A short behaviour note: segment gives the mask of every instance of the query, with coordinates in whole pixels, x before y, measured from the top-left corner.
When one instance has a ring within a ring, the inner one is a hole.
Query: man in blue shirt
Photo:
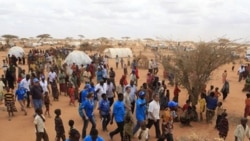
[[[92,125],[92,129],[97,127],[96,126],[96,125],[93,113],[94,112],[94,108],[93,93],[89,93],[87,96],[87,98],[84,102],[84,103],[81,104],[81,108],[80,108],[82,112],[81,111],[80,116],[82,113],[82,118],[84,122],[83,128],[82,131],[82,137],[83,139],[86,135],[86,130],[88,126],[88,122],[90,121]]]
[[[114,117],[117,124],[117,128],[113,131],[109,133],[109,136],[112,141],[112,138],[115,134],[120,133],[121,139],[122,141],[123,137],[123,131],[124,123],[125,109],[125,105],[123,101],[123,95],[124,94],[120,93],[118,95],[118,100],[114,103],[113,110],[113,111],[110,124],[113,124],[113,119]]]
[[[103,131],[107,131],[107,126],[110,121],[110,103],[106,96],[106,94],[102,94],[102,98],[99,103],[99,109],[98,107],[101,117],[102,115],[102,127]]]
[[[144,91],[140,91],[139,96],[139,97],[136,102],[136,117],[137,121],[136,125],[133,130],[133,134],[135,134],[140,127],[142,122],[146,120],[146,106],[145,93]]]
[[[90,92],[91,86],[90,84],[86,84],[84,88],[81,92],[80,94],[79,103],[84,103],[84,101],[85,101],[88,94]]]
[[[25,95],[27,94],[27,90],[20,84],[18,86],[18,90],[17,88],[15,95],[16,93],[16,97],[19,103],[20,103],[21,108],[22,112],[23,110],[26,116],[27,114],[27,112],[25,106]]]
[[[206,97],[206,104],[207,102],[206,109],[206,119],[207,123],[211,122],[213,121],[211,121],[213,117],[215,114],[215,110],[217,106],[218,100],[215,96],[215,93],[214,92],[210,92],[209,96]]]
[[[86,136],[83,141],[104,141],[104,139],[102,137],[98,136],[98,130],[94,128],[95,129],[91,129],[90,134],[91,135]]]

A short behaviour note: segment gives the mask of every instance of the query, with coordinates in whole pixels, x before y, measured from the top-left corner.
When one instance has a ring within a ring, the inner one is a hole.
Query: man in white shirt
[[[7,62],[4,60],[3,61],[2,67],[4,74],[5,74],[8,68],[9,67]]]
[[[101,100],[102,99],[101,95],[105,93],[106,95],[107,88],[107,84],[103,82],[105,81],[101,80],[95,87],[95,91],[97,94],[98,100]]]
[[[134,85],[134,81],[130,81],[130,85],[129,83],[130,89],[130,93],[129,93],[131,104],[131,112],[134,113],[134,109],[135,105],[136,97],[137,88],[135,84]]]
[[[111,107],[114,101],[115,93],[114,95],[115,91],[115,88],[113,84],[110,79],[107,79],[107,90],[106,94],[108,99],[110,103],[110,107]]]
[[[48,75],[48,79],[51,84],[54,80],[58,79],[57,78],[57,75],[55,71],[52,69],[51,70]]]
[[[49,141],[49,139],[45,129],[45,123],[44,125],[45,121],[45,118],[42,113],[42,109],[36,109],[36,114],[34,120],[35,127],[36,131],[36,141],[42,141],[42,139],[45,141]]]
[[[237,125],[237,126],[234,132],[235,140],[236,141],[243,141],[245,140],[245,136],[247,136],[247,137],[250,141],[250,137],[249,126],[247,124],[247,118],[242,118],[241,120],[241,124]]]
[[[160,138],[161,135],[160,130],[160,123],[159,125],[160,119],[160,111],[159,96],[160,95],[156,94],[153,96],[153,100],[149,103],[148,112],[148,121],[147,128],[150,129],[154,123],[156,135],[156,138]]]
[[[31,83],[30,80],[30,76],[28,73],[26,76],[26,78],[25,78],[20,81],[20,85],[25,88],[27,92],[26,91],[27,97],[27,108],[30,107],[30,87]]]
[[[155,60],[154,59],[153,66],[153,73],[156,74],[158,73],[158,62]]]
[[[39,81],[41,88],[42,86],[43,94],[45,94],[45,92],[49,92],[48,82],[45,80],[45,76],[42,75],[41,78],[40,83]]]
[[[149,61],[148,70],[151,74],[152,72],[153,74],[153,61],[152,59]]]
[[[238,70],[239,80],[238,78],[239,83],[241,81],[243,77],[243,73],[245,72],[245,66],[241,65],[241,66]]]

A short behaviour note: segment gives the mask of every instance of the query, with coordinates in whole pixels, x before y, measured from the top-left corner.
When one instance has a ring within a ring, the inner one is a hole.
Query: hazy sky
[[[250,40],[250,0],[87,0],[5,0],[0,0],[0,35],[7,34],[14,34],[20,37],[33,37],[43,33],[49,33],[53,37],[57,38],[72,37],[79,37],[76,35],[83,34],[86,38],[109,37],[119,38],[125,36],[136,38],[140,38],[149,37],[153,38],[158,37],[170,40],[213,40],[219,37],[225,37],[231,39],[235,39]]]

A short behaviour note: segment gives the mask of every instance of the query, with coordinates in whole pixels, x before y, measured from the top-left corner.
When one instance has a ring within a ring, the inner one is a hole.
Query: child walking
[[[56,115],[55,120],[54,118],[55,123],[56,137],[56,141],[60,141],[61,138],[63,140],[61,141],[65,141],[66,137],[65,139],[65,131],[62,120],[60,116],[61,115],[61,111],[60,109],[56,109],[54,112]]]
[[[74,120],[70,120],[69,119],[68,124],[70,128],[70,130],[74,129]],[[70,131],[69,130],[69,132],[70,132]]]
[[[224,111],[221,115],[221,119],[219,124],[218,127],[219,133],[219,137],[223,139],[224,141],[226,139],[229,129],[229,123],[227,117],[227,113],[225,112]]]
[[[167,121],[163,119],[162,125],[162,129],[163,135],[162,139],[167,139],[167,141],[173,141],[173,136],[172,132],[173,128],[173,120],[171,116],[170,119]]]
[[[48,92],[45,92],[44,100],[45,108],[46,106],[45,115],[49,114],[48,115],[49,119],[51,117],[50,114],[50,105],[52,105],[50,101],[50,99],[48,95]]]
[[[206,95],[205,93],[201,93],[200,100],[199,98],[200,112],[200,121],[203,121],[203,114],[205,111],[206,99],[205,101]]]
[[[146,123],[144,122],[142,122],[141,127],[137,132],[138,133],[136,133],[138,137],[138,141],[148,141],[149,139],[149,130],[150,129],[146,128]]]
[[[218,102],[217,107],[217,116],[215,128],[218,129],[219,129],[219,124],[222,117],[222,113],[225,112],[225,109],[223,109],[222,102]]]
[[[123,141],[131,141],[131,139],[133,135],[133,122],[129,113],[128,111],[125,117],[124,127],[123,134]]]
[[[70,84],[68,90],[68,92],[70,99],[69,105],[71,105],[75,106],[75,89],[74,89],[72,84]]]
[[[11,91],[10,93],[10,90],[7,86],[6,90],[7,92],[4,96],[5,106],[6,106],[9,118],[10,121],[12,116],[13,117],[14,116],[14,112],[18,111],[17,110],[15,106],[15,102],[14,95]]]

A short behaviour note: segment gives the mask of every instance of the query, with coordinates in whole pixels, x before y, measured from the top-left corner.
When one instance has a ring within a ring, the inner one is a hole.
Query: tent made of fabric
[[[85,53],[83,51],[79,51],[75,50],[76,51],[73,51],[70,53],[68,55],[65,59],[64,62],[65,63],[70,66],[74,63],[80,67],[82,64],[85,65],[90,64],[92,61],[90,57]]]
[[[117,55],[119,58],[129,57],[133,57],[133,54],[131,49],[129,48],[108,48],[104,50],[104,54],[110,58],[116,58]]]
[[[18,58],[18,57],[22,57],[21,58],[25,55],[25,52],[23,48],[18,46],[13,46],[15,47],[11,47],[8,51],[8,55],[12,56],[13,55]]]

